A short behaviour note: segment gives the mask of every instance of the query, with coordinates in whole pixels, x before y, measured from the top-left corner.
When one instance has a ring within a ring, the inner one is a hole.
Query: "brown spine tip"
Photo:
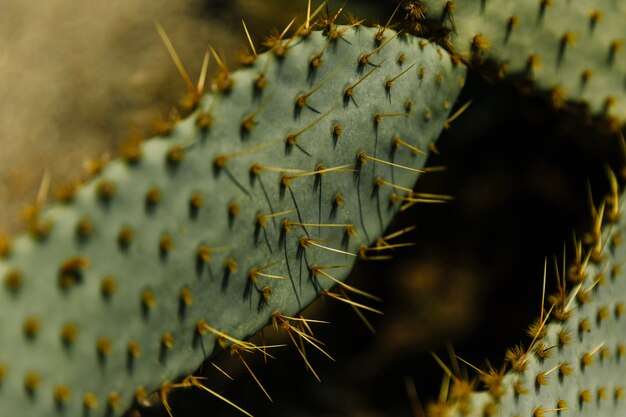
[[[98,184],[96,188],[96,193],[99,199],[105,202],[110,201],[114,196],[116,192],[116,186],[112,181],[102,179]]]
[[[586,85],[592,77],[593,73],[590,69],[586,68],[588,69],[583,69],[581,73],[581,83],[584,85]]]
[[[263,169],[263,168],[260,164],[256,163],[255,163],[251,165],[250,170],[250,175],[255,176],[255,177],[259,175]]]
[[[214,158],[213,162],[213,166],[216,171],[221,171],[225,167],[227,163],[229,158],[225,155],[218,155]]]
[[[93,232],[94,226],[92,221],[88,218],[84,216],[76,225],[76,234],[79,239],[85,239],[91,236]]]
[[[63,325],[60,335],[61,341],[64,345],[69,346],[75,343],[77,339],[78,335],[78,329],[76,325],[71,323]]]
[[[285,219],[281,223],[281,230],[285,231],[283,232],[286,233],[291,233],[293,229],[290,221]]]
[[[54,397],[57,404],[61,405],[61,406],[68,402],[71,396],[71,390],[67,386],[63,384],[58,384],[54,389]]]
[[[27,317],[23,324],[23,330],[25,337],[31,339],[35,338],[38,334],[41,328],[41,322],[39,318],[35,316]]]
[[[37,391],[41,384],[41,378],[37,373],[33,372],[29,372],[25,375],[24,380],[24,386],[25,390],[31,394],[32,394],[36,391]]]
[[[542,64],[542,57],[536,54],[530,54],[527,59],[526,64],[526,68],[527,72],[531,73],[531,74],[535,72],[540,69]]]
[[[248,276],[249,282],[256,283],[260,272],[257,268],[253,268],[249,271]]]
[[[0,259],[6,258],[9,254],[10,254],[12,245],[11,244],[11,239],[7,235],[0,233]]]
[[[82,272],[90,266],[90,262],[89,258],[82,256],[78,256],[65,260],[60,267],[58,277],[58,284],[62,289],[66,289],[76,285],[82,281]]]
[[[528,394],[528,389],[524,386],[522,381],[517,381],[514,386],[514,390],[516,395],[519,396]]]
[[[196,124],[199,129],[203,131],[206,131],[210,129],[213,125],[214,121],[212,113],[209,111],[204,111],[199,113],[196,119]]]
[[[174,336],[169,332],[167,332],[162,335],[161,340],[161,346],[164,348],[168,350],[172,350],[174,348],[175,342]]]
[[[107,407],[111,410],[117,410],[121,407],[122,399],[121,395],[119,393],[115,392],[110,392],[107,398]]]
[[[559,86],[553,86],[549,91],[549,97],[550,101],[554,108],[559,109],[564,107],[566,102],[566,91],[563,87]]]
[[[535,348],[535,352],[539,358],[543,360],[548,359],[551,357],[552,349],[551,347],[547,347],[546,345],[542,343],[538,343]]]
[[[343,134],[343,129],[341,125],[339,124],[335,124],[332,129],[333,137],[336,138],[340,138]]]
[[[269,83],[265,74],[261,73],[254,80],[254,92],[255,90],[258,94],[259,93],[267,88],[267,84]]]
[[[198,209],[202,208],[204,205],[204,200],[201,194],[199,193],[195,193],[190,197],[189,206],[197,210]]]
[[[131,341],[128,343],[127,350],[128,356],[131,358],[136,359],[142,356],[142,353],[140,345],[137,341]]]
[[[525,349],[521,345],[517,345],[512,348],[507,349],[505,355],[505,360],[511,364],[511,368],[516,372],[522,372],[526,370],[527,366],[527,357]]]
[[[193,304],[193,300],[192,291],[188,288],[183,288],[185,289],[181,290],[180,297],[180,302],[185,306],[190,306]]]
[[[178,165],[184,159],[185,155],[185,149],[180,146],[173,146],[167,151],[166,158],[168,165],[173,166]]]
[[[558,335],[558,339],[559,345],[564,346],[570,345],[573,341],[570,333],[568,329],[566,328],[562,328]]]
[[[46,238],[50,233],[52,229],[53,225],[51,221],[47,220],[43,220],[35,219],[29,223],[28,228],[28,232],[33,239],[40,241]]]
[[[15,269],[10,269],[5,273],[4,280],[4,284],[6,289],[14,293],[16,293],[22,288],[24,279],[22,274],[19,270]]]
[[[582,319],[579,323],[579,331],[582,332],[588,332],[591,330],[591,326],[589,320],[587,319]]]
[[[113,296],[113,295],[117,290],[117,285],[115,280],[113,276],[108,276],[104,278],[103,279],[101,283],[100,289],[102,296],[108,299],[109,298]]]
[[[579,399],[581,403],[591,403],[593,397],[591,391],[587,389],[588,390],[584,390],[579,393]]]
[[[196,333],[200,336],[201,336],[205,335],[207,330],[206,328],[207,324],[206,321],[202,320],[198,320],[196,324]]]
[[[519,26],[519,17],[514,15],[512,16],[510,16],[507,20],[507,28],[510,30]]]
[[[254,54],[248,51],[243,51],[238,55],[237,59],[240,64],[245,67],[249,67],[253,66],[256,62],[258,57]]]
[[[318,69],[322,64],[322,54],[320,53],[318,54],[316,54],[310,59],[309,64],[310,68],[314,69]]]
[[[148,290],[144,290],[141,294],[141,303],[142,307],[146,310],[153,309],[156,305],[156,296],[153,291]]]
[[[69,203],[73,201],[76,194],[77,188],[76,184],[66,184],[64,185],[59,185],[55,187],[55,196],[56,200],[63,204]]]
[[[343,206],[345,202],[345,197],[340,193],[339,193],[335,195],[333,199],[333,205],[339,208],[343,207]]]
[[[199,262],[205,263],[209,263],[211,259],[212,255],[212,253],[211,249],[207,246],[200,246],[197,251],[196,255]]]
[[[122,144],[120,152],[120,157],[129,164],[135,164],[141,159],[142,155],[141,144],[141,140],[137,139],[138,140],[132,140],[125,142],[127,143]]]
[[[492,44],[484,35],[479,33],[472,38],[471,47],[473,53],[480,53],[488,51],[491,48]]]
[[[548,376],[547,372],[542,371],[538,373],[535,378],[535,383],[539,386],[544,386],[548,385],[549,381],[548,380]]]
[[[263,287],[261,291],[262,296],[265,302],[269,302],[270,299],[272,295],[272,288],[268,286],[264,287]]]
[[[95,393],[89,391],[84,394],[83,399],[83,404],[86,410],[94,410],[97,408],[98,404],[97,395],[96,397]]]
[[[617,53],[621,52],[623,48],[625,42],[621,39],[615,39],[610,43],[609,50],[609,62],[612,63]]]
[[[597,23],[603,19],[603,15],[602,11],[596,10],[592,10],[589,14],[590,24],[593,30],[597,24]]]
[[[146,388],[142,386],[140,386],[136,388],[134,392],[134,396],[135,400],[138,405],[144,405],[145,402],[148,401],[149,394]]]
[[[288,42],[286,42],[281,44],[277,44],[272,50],[274,54],[277,58],[281,59],[285,58],[289,50]]]
[[[111,355],[112,351],[112,344],[109,338],[105,337],[100,337],[96,342],[96,351],[100,357],[105,357]]]
[[[170,253],[174,246],[173,238],[169,235],[165,235],[160,238],[159,243],[159,248],[162,254],[163,253]]]
[[[119,245],[125,248],[129,247],[132,242],[134,238],[134,233],[133,229],[129,226],[123,226],[118,233],[117,240]]]
[[[239,216],[240,214],[240,207],[238,203],[237,202],[233,202],[229,204],[228,209],[228,213],[230,218],[235,218]]]
[[[148,190],[148,191],[145,198],[146,202],[146,204],[150,206],[154,206],[158,204],[161,200],[162,199],[162,195],[161,190],[157,187],[153,187]]]
[[[256,217],[256,223],[257,227],[264,229],[267,227],[267,215],[263,214],[258,214]]]
[[[296,134],[290,133],[292,134],[288,134],[286,138],[286,144],[289,146],[295,146],[297,143],[297,139],[298,135]]]
[[[246,117],[241,121],[240,128],[244,135],[248,135],[256,127],[257,123],[255,119],[255,114],[254,113],[253,115]]]
[[[228,258],[225,264],[225,269],[231,274],[233,274],[237,272],[238,270],[238,266],[236,260],[232,259],[234,258]]]
[[[5,379],[8,373],[8,369],[5,363],[1,362],[0,363],[0,383]]]

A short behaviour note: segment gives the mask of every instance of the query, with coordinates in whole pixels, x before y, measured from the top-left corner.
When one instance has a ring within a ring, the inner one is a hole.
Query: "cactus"
[[[200,98],[195,112],[146,144],[130,143],[122,152],[122,159],[112,162],[79,190],[69,190],[58,204],[32,213],[28,233],[2,245],[0,308],[0,410],[7,415],[117,416],[151,392],[175,387],[174,380],[191,373],[220,346],[243,359],[247,353],[269,349],[243,340],[270,322],[297,323],[293,317],[321,293],[368,308],[346,296],[376,298],[343,282],[356,258],[378,258],[394,248],[393,236],[383,236],[390,219],[401,206],[438,197],[415,195],[411,190],[418,175],[426,172],[424,152],[439,135],[464,80],[464,67],[455,65],[443,49],[410,36],[401,36],[388,29],[329,24],[323,33],[303,28],[262,55],[251,54],[247,67],[233,73],[219,72],[212,92]],[[328,290],[338,284],[340,292]]]
[[[460,1],[427,0],[418,2],[420,8],[428,8],[427,17],[450,33],[446,38],[452,49],[467,61],[476,63],[493,62],[500,77],[519,78],[532,82],[558,106],[563,106],[566,101],[583,105],[592,115],[613,118],[621,125],[626,118],[626,55],[622,50],[624,42],[623,20],[626,13],[626,6],[623,2],[612,0],[590,0],[573,2],[562,0],[528,0],[524,1],[502,0]]]
[[[338,26],[328,17],[321,33],[303,25],[291,39],[276,38],[269,52],[248,56],[243,69],[231,74],[222,65],[210,93],[197,99],[195,112],[144,144],[130,143],[115,160],[79,190],[69,190],[58,204],[43,210],[33,208],[28,233],[11,242],[0,241],[2,287],[0,294],[0,411],[18,415],[119,415],[155,390],[169,413],[168,393],[177,388],[195,386],[221,397],[199,378],[188,377],[206,357],[227,349],[245,365],[248,353],[272,349],[244,340],[270,322],[319,348],[297,313],[321,294],[376,312],[358,300],[377,298],[344,282],[355,258],[380,259],[399,246],[393,240],[404,232],[384,234],[394,213],[419,201],[437,201],[441,196],[411,192],[418,175],[432,170],[424,167],[426,151],[451,119],[447,116],[464,81],[465,71],[459,60],[484,70],[484,62],[494,62],[499,74],[531,80],[559,107],[567,101],[590,107],[591,114],[625,121],[623,78],[626,65],[617,34],[625,10],[619,2],[461,2],[407,1],[405,6],[452,54],[430,42],[383,27]],[[430,405],[430,415],[502,415],[539,417],[551,413],[621,415],[623,389],[619,377],[624,371],[623,277],[617,265],[624,257],[616,193],[594,211],[594,232],[578,252],[568,277],[577,286],[567,295],[564,284],[532,332],[535,337],[530,348],[515,347],[506,354],[512,369],[478,371],[487,392],[472,392],[474,384],[445,368],[454,385],[449,401]],[[431,21],[422,22],[423,4],[429,5]],[[300,346],[293,340],[311,372],[316,376]]]
[[[510,370],[491,368],[479,371],[479,378],[486,390],[472,393],[474,383],[454,374],[444,365],[453,384],[449,401],[431,405],[430,413],[434,416],[481,416],[488,415],[540,417],[554,413],[571,416],[600,415],[609,417],[623,415],[624,382],[626,347],[626,322],[624,317],[626,282],[621,264],[626,254],[622,241],[624,230],[624,219],[618,206],[618,195],[614,194],[606,199],[594,213],[594,229],[587,236],[585,244],[581,241],[569,267],[559,272],[559,288],[557,293],[548,300],[550,307],[543,310],[541,318],[528,329],[533,340],[527,348],[517,345],[505,353]],[[573,287],[568,293],[568,284]]]

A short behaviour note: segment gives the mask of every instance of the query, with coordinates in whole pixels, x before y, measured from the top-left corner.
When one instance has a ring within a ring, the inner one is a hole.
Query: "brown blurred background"
[[[223,363],[242,375],[233,385],[214,379],[221,392],[257,416],[412,416],[404,378],[413,379],[423,400],[437,396],[442,373],[428,353],[433,349],[446,358],[445,343],[453,343],[459,355],[481,366],[486,358],[501,365],[505,348],[524,339],[524,328],[539,312],[544,257],[562,253],[564,242],[571,243],[571,230],[585,228],[588,210],[587,185],[598,198],[606,186],[604,163],[621,163],[614,141],[561,112],[553,110],[540,99],[520,93],[509,85],[491,83],[471,74],[459,104],[473,98],[472,106],[439,141],[440,155],[433,155],[430,165],[448,165],[446,173],[425,176],[416,189],[453,195],[456,200],[444,206],[417,206],[401,215],[395,227],[415,224],[418,228],[405,240],[417,243],[416,247],[398,253],[394,261],[357,266],[352,282],[384,298],[384,317],[369,317],[378,335],[372,335],[349,308],[323,299],[310,309],[311,316],[332,321],[316,333],[337,361],[332,362],[310,350],[312,362],[324,382],[320,385],[306,371],[295,349],[282,349],[266,365],[258,358],[253,368],[275,400],[271,405],[248,375],[223,358]],[[110,0],[102,3],[77,0],[48,0],[44,2],[2,0],[0,7],[0,165],[0,229],[12,233],[20,230],[19,209],[34,199],[46,171],[55,185],[83,178],[85,160],[116,154],[121,141],[138,132],[149,135],[156,118],[167,115],[185,93],[184,85],[153,27],[157,20],[165,28],[192,77],[197,77],[208,44],[225,53],[232,69],[236,67],[235,53],[247,44],[240,20],[245,18],[257,46],[271,29],[284,27],[295,15],[303,16],[307,0]],[[234,409],[196,390],[172,397],[175,417],[236,415]],[[385,22],[395,6],[393,1],[351,1],[348,8],[354,15]],[[141,411],[144,416],[165,416],[161,407]],[[336,10],[340,2],[331,2],[331,8]]]

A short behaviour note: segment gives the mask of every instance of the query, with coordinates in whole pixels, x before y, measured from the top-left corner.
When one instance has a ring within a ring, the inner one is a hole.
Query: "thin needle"
[[[163,28],[157,21],[155,25],[158,32],[171,58],[175,64],[187,88],[192,95],[195,95],[197,90],[193,84],[178,55],[175,49],[168,36]]]

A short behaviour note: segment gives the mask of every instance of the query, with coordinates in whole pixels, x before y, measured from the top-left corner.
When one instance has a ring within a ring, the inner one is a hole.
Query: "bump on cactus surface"
[[[32,213],[29,232],[2,246],[0,305],[0,407],[3,413],[24,416],[57,415],[69,416],[96,415],[118,416],[153,390],[174,388],[170,381],[191,373],[218,346],[242,357],[252,352],[269,349],[241,341],[274,320],[293,324],[290,319],[322,292],[333,298],[355,299],[372,297],[342,283],[356,258],[377,258],[393,248],[393,236],[382,237],[390,218],[404,205],[437,197],[415,195],[411,190],[418,175],[429,170],[423,167],[427,146],[438,137],[464,80],[464,67],[455,65],[445,51],[431,43],[384,28],[337,26],[331,21],[323,32],[303,30],[289,40],[278,40],[270,51],[252,58],[247,67],[230,74],[223,69],[215,80],[213,91],[201,98],[191,116],[171,126],[164,124],[162,134],[142,144],[132,143],[122,151],[122,159],[110,163],[78,191],[70,190],[59,204]]]
[[[436,27],[443,28],[445,42],[466,61],[481,64],[487,61],[494,63],[497,76],[515,78],[529,81],[546,94],[555,106],[562,107],[567,102],[580,105],[589,110],[592,115],[615,121],[619,127],[626,119],[626,55],[623,50],[626,39],[623,22],[626,17],[626,3],[614,0],[590,0],[578,1],[556,0],[497,0],[463,1],[426,0],[417,2],[421,11],[428,9],[426,16]]]
[[[608,197],[595,209],[593,230],[576,243],[577,247],[567,267],[557,265],[558,292],[546,300],[546,307],[538,321],[528,328],[532,341],[528,347],[518,345],[508,350],[506,356],[508,371],[491,367],[479,372],[478,377],[484,391],[473,392],[474,383],[448,370],[452,385],[448,401],[431,404],[429,413],[434,416],[525,416],[540,417],[553,414],[575,416],[599,415],[610,417],[623,415],[626,365],[626,317],[624,317],[626,285],[622,264],[626,251],[623,240],[625,230],[623,214],[617,204],[622,204],[615,188],[615,194]]]

